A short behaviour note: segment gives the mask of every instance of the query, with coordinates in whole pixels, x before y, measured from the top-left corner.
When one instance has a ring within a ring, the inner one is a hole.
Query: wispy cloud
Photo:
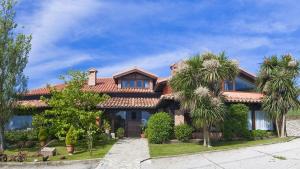
[[[35,6],[37,9],[32,12],[34,13],[21,13],[26,14],[19,17],[22,26],[25,26],[27,32],[32,34],[32,50],[29,59],[29,64],[26,71],[30,78],[37,79],[45,74],[49,75],[55,71],[69,67],[91,59],[88,53],[64,46],[63,42],[67,39],[72,39],[72,31],[76,30],[77,27],[81,26],[82,21],[97,12],[101,5],[97,0],[75,0],[53,1],[47,0],[45,1],[39,1],[40,4]],[[26,3],[24,0],[20,3]]]
[[[168,0],[158,1],[130,1],[126,2],[119,0],[104,1],[94,0],[45,0],[41,1],[27,0],[20,4],[32,4],[26,10],[16,14],[21,14],[18,18],[21,26],[25,26],[27,32],[33,34],[32,49],[26,73],[30,76],[30,86],[33,87],[52,82],[56,82],[55,78],[69,69],[85,70],[89,67],[98,67],[100,76],[109,76],[121,70],[135,66],[141,67],[160,75],[167,75],[169,71],[169,65],[183,58],[189,57],[193,54],[208,51],[216,52],[226,51],[231,58],[239,60],[242,66],[255,72],[264,56],[274,54],[291,53],[297,55],[300,51],[295,44],[300,43],[299,33],[300,23],[296,16],[300,15],[300,9],[295,1],[290,0],[284,1],[273,1],[269,0],[257,1],[230,1],[223,3],[216,1],[172,1]]]
[[[140,56],[136,58],[138,59],[133,59],[125,62],[119,63],[117,63],[113,65],[109,65],[102,67],[98,68],[100,76],[110,76],[113,74],[123,70],[126,69],[137,66],[138,67],[146,69],[153,72],[158,73],[156,70],[161,68],[165,68],[176,62],[181,59],[185,58],[191,54],[191,51],[186,49],[165,53],[157,54],[149,56]]]

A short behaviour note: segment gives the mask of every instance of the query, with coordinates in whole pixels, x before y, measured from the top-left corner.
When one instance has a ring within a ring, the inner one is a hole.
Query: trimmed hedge
[[[190,126],[186,124],[180,124],[182,125],[175,126],[175,136],[179,141],[186,142],[192,137],[193,128]]]
[[[173,132],[173,121],[171,117],[168,113],[162,112],[160,112],[153,115],[149,118],[147,132],[147,137],[150,143],[159,144],[165,143],[165,142],[169,141],[172,136]]]
[[[226,118],[224,122],[224,127],[223,131],[224,137],[226,140],[231,140],[235,138],[247,138],[247,139],[251,138],[251,133],[248,129],[248,115],[249,109],[246,105],[242,104],[232,104],[228,109],[228,113]]]

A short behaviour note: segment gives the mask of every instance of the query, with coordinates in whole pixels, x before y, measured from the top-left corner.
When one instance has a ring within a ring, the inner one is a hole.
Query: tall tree
[[[45,127],[49,129],[50,134],[60,139],[64,139],[70,127],[73,126],[78,132],[80,136],[86,136],[88,131],[92,128],[96,130],[98,128],[95,123],[97,117],[101,115],[100,111],[96,109],[97,104],[105,100],[109,97],[106,95],[101,95],[95,92],[87,91],[85,90],[87,78],[87,74],[82,72],[74,71],[70,71],[66,76],[62,76],[61,79],[65,81],[66,86],[61,90],[56,89],[55,87],[49,87],[51,95],[51,98],[42,98],[52,109],[46,110],[40,114],[35,115],[33,119],[33,125],[38,128],[41,127]]]
[[[257,82],[258,82],[258,89],[265,94],[262,105],[265,112],[267,112],[270,118],[276,122],[276,127],[278,136],[282,137],[286,137],[286,114],[291,110],[295,109],[299,107],[299,102],[298,98],[299,94],[299,91],[296,85],[296,79],[299,75],[299,63],[290,55],[283,55],[281,58],[273,56],[266,58],[261,66]]]
[[[16,2],[12,0],[2,0],[0,6],[0,71],[0,150],[3,150],[5,142],[4,133],[5,124],[9,121],[13,113],[13,108],[18,98],[26,89],[27,79],[23,73],[23,71],[27,63],[28,59],[28,55],[31,48],[31,36],[27,36],[20,33],[16,33],[17,24],[15,22],[15,12],[14,7]]]
[[[234,80],[238,73],[238,67],[236,63],[228,59],[224,52],[217,55],[210,53],[206,53],[201,55],[197,55],[191,58],[186,61],[179,64],[179,71],[172,77],[171,82],[172,89],[176,92],[176,97],[180,100],[182,108],[187,109],[191,111],[191,115],[194,120],[197,124],[201,124],[203,128],[204,140],[204,146],[210,146],[210,139],[209,134],[212,126],[222,120],[225,114],[225,108],[221,92],[222,88],[222,82],[226,80]]]

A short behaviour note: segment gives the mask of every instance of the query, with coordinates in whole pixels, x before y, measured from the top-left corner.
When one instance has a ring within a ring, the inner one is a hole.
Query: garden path
[[[101,160],[99,166],[95,169],[139,169],[142,161],[150,158],[148,146],[148,142],[146,139],[138,138],[140,139],[134,138],[128,138],[120,140],[118,142],[114,144],[114,145],[108,153],[104,158],[105,159]]]

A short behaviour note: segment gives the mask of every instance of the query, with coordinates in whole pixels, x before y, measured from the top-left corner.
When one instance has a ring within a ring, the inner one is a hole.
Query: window
[[[122,80],[121,83],[121,88],[150,88],[150,80],[137,80],[131,79],[133,80]]]
[[[122,88],[128,88],[129,86],[129,82],[126,80],[122,80],[121,84]]]
[[[149,80],[144,80],[144,88],[149,88],[150,86]]]
[[[230,91],[234,90],[234,88],[233,81],[226,80],[224,83],[224,90],[226,91]]]
[[[236,83],[235,87],[237,91],[250,91],[254,89],[255,87],[256,86],[252,83],[244,79],[238,77],[235,81]]]
[[[271,120],[269,119],[268,118],[266,113],[261,111],[255,111],[255,126],[258,131],[258,129],[261,130],[273,130],[273,124]]]
[[[151,114],[150,113],[146,111],[142,111],[142,117],[141,121],[143,125],[143,126],[147,126],[148,119],[149,119]]]
[[[135,87],[135,80],[130,80],[130,87],[133,88]]]
[[[11,130],[20,130],[30,128],[32,128],[32,115],[15,115],[17,116],[13,116],[10,121],[6,126],[6,129]]]
[[[143,80],[137,80],[137,88],[143,88]]]

